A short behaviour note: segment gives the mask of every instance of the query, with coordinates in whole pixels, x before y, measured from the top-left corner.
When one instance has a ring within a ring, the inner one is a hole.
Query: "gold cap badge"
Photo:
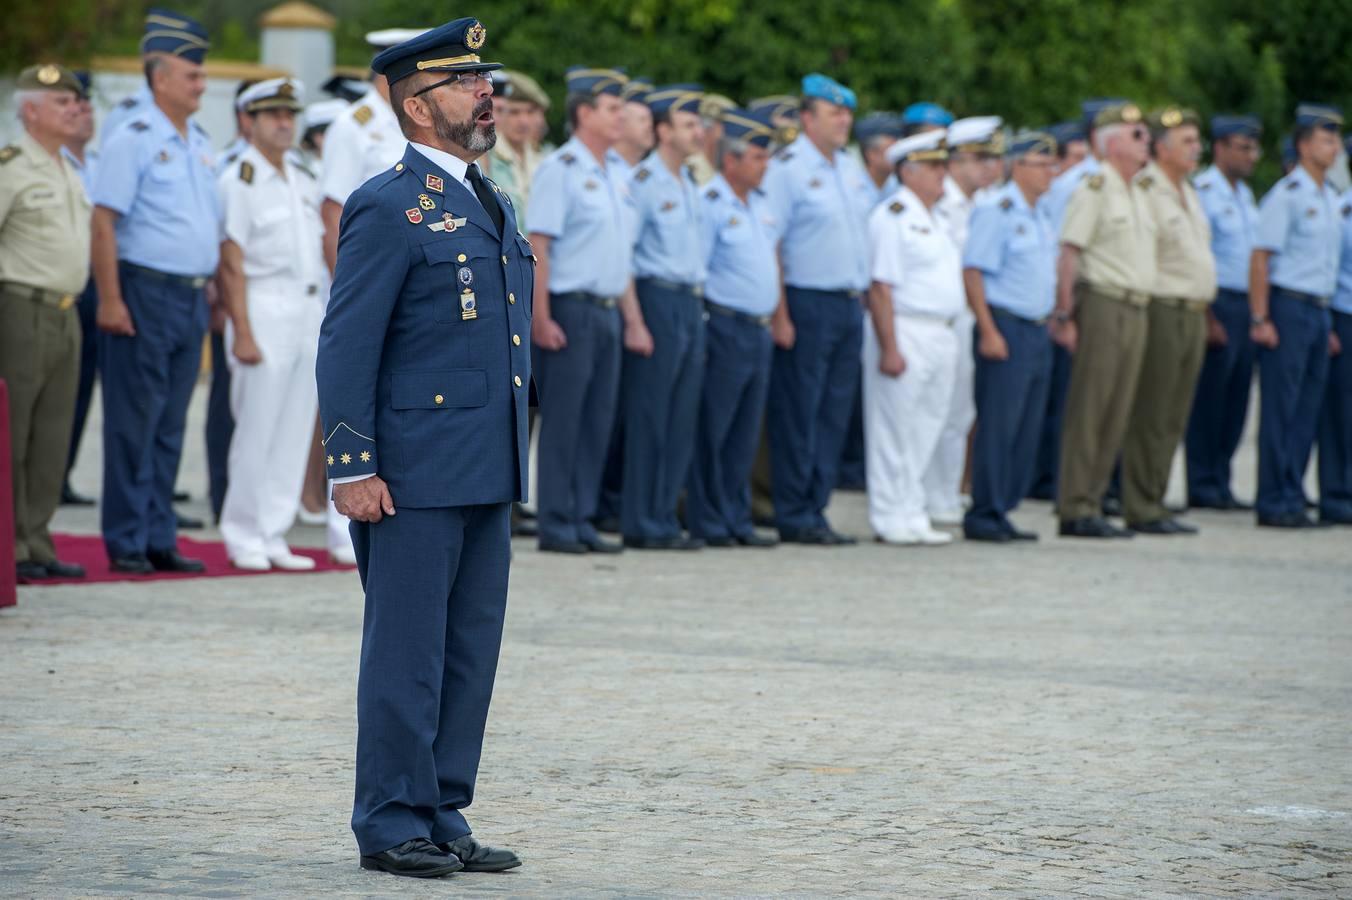
[[[473,25],[468,28],[465,35],[464,43],[467,48],[471,50],[477,50],[481,48],[485,42],[486,36],[486,30],[477,20]]]

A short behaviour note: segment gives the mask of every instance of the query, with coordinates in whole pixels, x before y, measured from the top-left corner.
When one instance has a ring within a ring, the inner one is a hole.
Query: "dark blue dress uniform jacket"
[[[388,484],[396,507],[425,508],[501,503],[526,499],[530,373],[530,323],[535,261],[528,241],[519,232],[515,214],[505,193],[494,193],[505,218],[501,238],[475,194],[410,146],[399,164],[369,180],[346,200],[341,220],[337,267],[319,343],[317,377],[328,476],[334,478],[378,473]]]

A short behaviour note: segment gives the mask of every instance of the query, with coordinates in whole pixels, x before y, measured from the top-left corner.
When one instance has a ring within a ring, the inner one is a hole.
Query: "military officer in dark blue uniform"
[[[473,795],[503,626],[508,582],[511,502],[527,498],[530,307],[534,276],[531,250],[506,194],[482,176],[475,162],[496,143],[489,72],[501,66],[480,60],[486,29],[474,18],[461,18],[382,52],[372,65],[391,85],[391,104],[409,143],[401,160],[357,189],[344,204],[330,304],[321,330],[317,374],[326,461],[338,510],[353,519],[352,536],[366,597],[357,704],[356,790],[352,823],[364,868],[420,877],[511,868],[521,863],[513,853],[477,843],[462,813]]]
[[[1330,339],[1331,361],[1318,435],[1320,522],[1332,525],[1352,525],[1352,188],[1343,193],[1339,211],[1342,221],[1342,244],[1337,286],[1331,305],[1332,330]]]

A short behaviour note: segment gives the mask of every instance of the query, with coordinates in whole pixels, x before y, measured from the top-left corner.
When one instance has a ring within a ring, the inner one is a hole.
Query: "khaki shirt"
[[[52,157],[25,131],[16,143],[0,150],[0,281],[13,282],[65,294],[79,294],[87,284],[90,268],[90,236],[92,208],[75,168]]]
[[[1081,249],[1079,277],[1092,285],[1148,293],[1154,288],[1155,258],[1155,225],[1143,192],[1128,185],[1112,165],[1105,163],[1099,172],[1084,179],[1076,186],[1067,207],[1061,230],[1061,241]]]
[[[1213,300],[1216,292],[1216,268],[1210,245],[1211,237],[1210,224],[1197,191],[1186,178],[1177,188],[1153,161],[1134,180],[1135,186],[1144,192],[1156,226],[1156,272],[1151,294],[1167,297],[1181,297],[1194,300]]]
[[[525,222],[531,183],[542,156],[528,144],[524,153],[519,155],[505,139],[500,138],[488,155],[487,175],[509,196],[519,222]]]

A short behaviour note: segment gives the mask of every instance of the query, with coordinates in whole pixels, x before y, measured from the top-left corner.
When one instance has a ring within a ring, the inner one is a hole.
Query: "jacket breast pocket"
[[[494,265],[500,265],[497,249],[487,241],[465,240],[444,237],[424,244],[423,249],[425,259],[433,274],[431,289],[431,303],[434,320],[439,323],[457,323],[478,317],[478,291],[487,290],[487,278]],[[475,296],[470,308],[475,315],[469,317],[465,308],[467,301],[462,298],[466,289]]]
[[[487,404],[488,397],[487,376],[483,369],[451,369],[436,371],[393,373],[391,377],[391,407],[397,410],[436,410],[481,407]]]

